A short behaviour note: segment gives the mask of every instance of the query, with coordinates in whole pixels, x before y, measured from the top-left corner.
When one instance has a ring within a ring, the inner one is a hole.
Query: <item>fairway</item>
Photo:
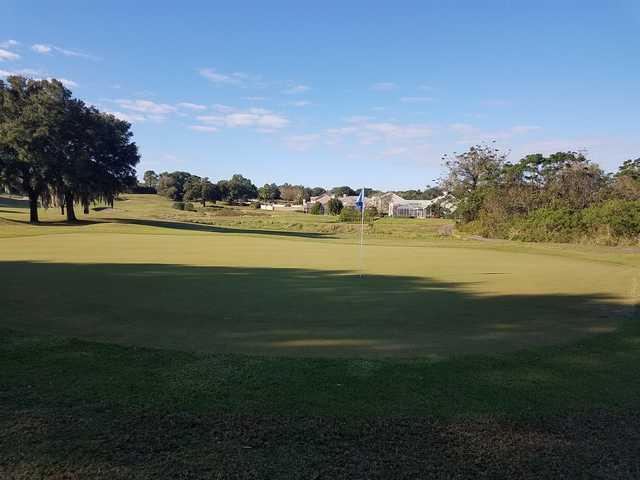
[[[504,248],[489,243],[455,240],[416,242],[399,239],[384,241],[374,236],[366,247],[361,271],[356,238],[299,232],[226,228],[149,219],[137,221],[113,211],[98,222],[75,226],[12,226],[12,233],[0,239],[0,276],[9,280],[0,293],[5,310],[0,326],[32,332],[65,335],[123,344],[215,353],[236,353],[281,356],[402,357],[443,358],[459,354],[503,352],[543,345],[568,343],[584,336],[617,331],[635,301],[636,270],[631,266],[596,258],[565,255],[551,249],[527,250],[525,246]]]
[[[236,478],[317,478],[317,470],[331,478],[393,478],[399,472],[434,472],[434,477],[503,478],[507,470],[572,478],[588,464],[595,475],[618,468],[623,479],[637,471],[640,337],[636,320],[638,256],[634,249],[496,242],[438,236],[443,220],[383,219],[368,227],[361,269],[356,226],[302,214],[267,214],[228,206],[200,212],[177,212],[161,197],[128,195],[112,209],[99,208],[77,224],[62,223],[56,210],[41,212],[42,225],[28,226],[23,202],[0,198],[0,306],[0,430],[0,453],[11,462],[1,472],[30,478],[58,470],[80,478],[202,478],[203,472]]]

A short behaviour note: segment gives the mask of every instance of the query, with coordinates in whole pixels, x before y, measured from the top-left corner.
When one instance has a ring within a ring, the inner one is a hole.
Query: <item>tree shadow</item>
[[[82,226],[96,225],[97,224],[106,223],[97,219],[95,220],[91,220],[79,219],[74,222],[70,222],[65,219],[55,220],[40,220],[39,223],[35,224],[30,223],[28,220],[22,220],[6,218],[2,218],[4,221],[16,224],[34,226],[59,227]],[[16,213],[14,212],[7,212],[10,213]]]
[[[104,220],[114,223],[117,223],[174,229],[214,233],[230,233],[241,234],[262,235],[292,237],[315,239],[328,239],[333,237],[329,234],[313,232],[302,232],[274,230],[252,229],[224,227],[204,224],[183,222],[162,220],[142,219],[114,218],[108,218]]]
[[[469,284],[447,283],[420,277],[369,275],[362,277],[351,272],[277,268],[206,267],[154,264],[73,264],[22,262],[1,262],[0,278],[11,279],[0,291],[0,303],[7,313],[0,320],[2,326],[42,333],[51,333],[127,344],[220,353],[241,353],[282,356],[397,357],[425,357],[437,359],[460,354],[504,352],[542,345],[565,343],[589,335],[616,331],[633,312],[633,307],[608,295],[513,295],[489,296],[472,293]]]

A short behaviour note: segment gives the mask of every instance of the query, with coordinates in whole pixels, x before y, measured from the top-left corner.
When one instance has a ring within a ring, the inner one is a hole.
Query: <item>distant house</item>
[[[373,204],[377,209],[380,214],[386,214],[389,210],[389,203],[395,203],[404,201],[404,199],[398,195],[392,192],[388,192],[386,193],[377,195],[373,197],[372,196]]]
[[[356,202],[359,197],[357,196],[350,196],[342,195],[339,199],[342,203],[344,207],[356,207]],[[374,198],[365,197],[365,208],[369,208],[375,206],[375,202]]]
[[[456,205],[455,198],[446,192],[442,195],[430,200],[402,200],[389,203],[388,208],[388,215],[396,217],[417,218],[424,218],[439,217],[445,214],[449,214],[455,211]]]
[[[325,210],[328,203],[334,196],[326,192],[318,196],[312,196],[309,201],[303,201],[303,211],[308,214],[311,208],[315,203],[319,203],[321,207],[321,212],[325,214]]]

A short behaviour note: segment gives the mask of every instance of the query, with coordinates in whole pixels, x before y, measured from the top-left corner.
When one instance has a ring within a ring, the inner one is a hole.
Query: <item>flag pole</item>
[[[363,256],[364,236],[364,226],[365,204],[365,200],[363,195],[363,199],[361,211],[361,224],[360,247],[360,277],[362,277],[364,266]],[[364,192],[364,187],[362,191]]]

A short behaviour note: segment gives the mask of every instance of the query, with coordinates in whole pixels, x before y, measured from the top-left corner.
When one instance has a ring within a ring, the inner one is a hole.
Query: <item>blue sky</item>
[[[463,150],[477,142],[494,140],[516,160],[526,153],[586,149],[590,157],[610,171],[625,159],[640,157],[640,1],[536,1],[457,1],[189,2],[93,2],[81,1],[45,2],[3,0],[0,28],[0,74],[23,73],[39,78],[63,78],[78,97],[131,121],[142,156],[139,172],[183,169],[218,180],[240,172],[259,184],[275,181],[327,187],[346,184],[390,189],[423,188],[441,175],[441,155]]]

